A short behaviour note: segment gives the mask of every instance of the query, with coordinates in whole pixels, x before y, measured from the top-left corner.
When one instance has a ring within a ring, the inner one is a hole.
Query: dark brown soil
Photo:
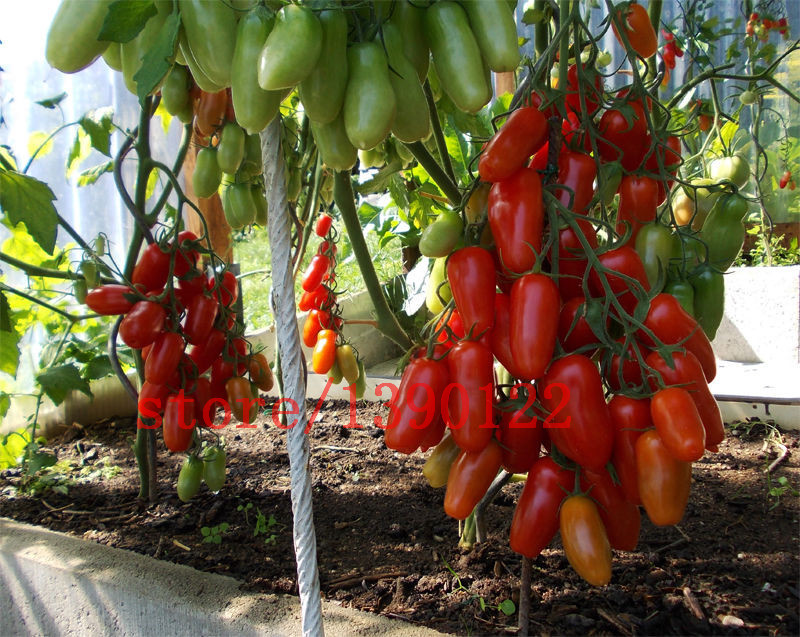
[[[799,634],[798,615],[798,498],[787,490],[780,498],[768,491],[784,476],[795,489],[800,483],[798,433],[782,434],[789,455],[768,477],[764,470],[780,453],[774,445],[764,445],[765,428],[761,425],[729,437],[718,452],[695,464],[692,497],[681,528],[656,528],[645,520],[637,552],[616,554],[612,583],[605,588],[590,588],[571,570],[557,541],[533,562],[531,625],[532,634]],[[496,607],[505,599],[519,599],[520,558],[508,548],[508,529],[521,484],[507,486],[488,510],[489,540],[471,550],[459,549],[457,524],[442,512],[443,490],[430,489],[421,474],[423,455],[401,456],[387,450],[372,419],[385,411],[380,406],[358,403],[357,416],[362,429],[347,429],[350,407],[342,401],[325,402],[310,434],[316,530],[323,595],[344,604],[458,634],[496,634],[513,631],[517,616],[506,617]],[[19,470],[0,473],[0,515],[240,579],[245,589],[295,593],[288,459],[282,433],[270,423],[266,429],[224,429],[229,457],[227,484],[217,496],[204,489],[189,505],[179,502],[173,486],[183,456],[160,454],[160,503],[148,508],[137,501],[137,476],[131,450],[134,426],[128,421],[71,429],[52,446],[64,468],[66,494],[49,489],[37,497],[21,493]],[[220,544],[203,542],[202,528],[228,523]],[[268,534],[254,534],[257,511],[277,521]]]

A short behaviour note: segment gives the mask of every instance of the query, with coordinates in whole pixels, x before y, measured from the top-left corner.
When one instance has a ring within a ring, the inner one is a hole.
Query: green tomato
[[[417,73],[420,82],[424,82],[428,74],[430,54],[424,31],[423,24],[425,9],[412,0],[396,0],[390,20],[399,30],[401,34],[405,56],[414,67]]]
[[[724,278],[722,274],[710,266],[703,264],[689,275],[689,281],[694,290],[694,302],[695,318],[710,340],[714,339],[724,313]]]
[[[665,280],[665,275],[671,259],[680,257],[680,240],[669,228],[655,222],[643,226],[636,237],[635,249],[641,258],[653,294],[659,291]]]
[[[507,3],[502,1],[490,1],[481,0],[463,3],[469,20],[470,27],[474,35],[484,59],[489,68],[495,72],[513,72],[519,64],[520,56],[516,25],[513,12],[509,10]]]
[[[316,66],[306,78],[299,83],[298,93],[305,112],[309,119],[323,124],[332,122],[340,112],[344,101],[348,73],[347,62],[347,42],[348,26],[345,12],[339,9],[320,11],[319,18],[322,29],[322,49]]]
[[[322,27],[319,20],[311,10],[305,7],[290,4],[284,6],[278,11],[274,27],[268,36],[259,58],[258,67],[258,84],[265,90],[275,90],[292,88],[307,77],[314,70],[322,51]]]
[[[203,476],[204,470],[204,462],[199,459],[196,455],[190,455],[184,462],[179,473],[177,484],[177,495],[182,502],[187,502],[193,498],[199,490]]]
[[[358,362],[358,371],[359,375],[355,383],[355,395],[356,399],[360,399],[364,397],[366,390],[366,374],[365,367],[363,361],[359,359]]]
[[[121,50],[121,44],[112,41],[102,55],[102,56],[107,65],[112,69],[120,72],[122,71]]]
[[[354,166],[358,157],[357,152],[347,135],[342,114],[329,124],[319,124],[311,121],[311,129],[324,164],[335,171],[348,171]]]
[[[192,119],[193,113],[190,94],[191,77],[186,67],[175,64],[165,79],[161,90],[162,102],[168,113],[179,118],[184,123],[189,123]]]
[[[439,314],[444,308],[445,304],[449,302],[452,298],[452,294],[450,286],[446,281],[446,257],[442,257],[434,260],[433,266],[429,278],[426,296],[426,305],[429,311],[435,315]]]
[[[717,185],[719,181],[709,178],[698,178],[690,181],[689,186],[684,186],[684,189],[691,200],[693,200],[695,205],[695,215],[692,224],[692,229],[699,230],[722,192],[721,190],[713,191],[701,186]]]
[[[260,136],[256,133],[247,135],[245,142],[245,151],[243,161],[236,176],[240,176],[244,179],[252,178],[262,173],[263,169],[263,161],[261,151],[261,145]]]
[[[48,30],[46,45],[46,59],[51,66],[64,73],[74,73],[90,65],[108,48],[109,43],[97,39],[112,0],[100,0],[90,3],[80,0],[62,0]]]
[[[204,480],[210,491],[216,493],[223,487],[226,475],[226,454],[223,448],[217,446],[213,446],[206,449],[203,455],[202,466],[202,475]]]
[[[708,255],[709,263],[721,272],[727,271],[742,249],[746,232],[743,222],[744,217],[748,211],[748,204],[746,199],[738,194],[728,194],[721,197],[708,216],[700,233],[700,237],[708,246]]]
[[[235,174],[239,167],[244,157],[245,147],[245,132],[236,122],[227,122],[223,128],[217,148],[217,161],[220,168],[223,172],[230,174]]]
[[[741,155],[734,155],[732,156],[715,158],[708,163],[708,176],[716,183],[726,180],[730,181],[735,184],[738,188],[742,188],[747,184],[750,179],[750,167],[748,162]]]
[[[180,4],[181,23],[185,32],[186,42],[197,67],[210,82],[220,87],[216,91],[231,85],[231,74],[237,30],[238,13],[225,2],[209,2],[205,0],[182,0]],[[189,60],[186,47],[182,47],[188,64]],[[198,80],[198,85],[205,90]],[[192,68],[193,75],[197,78]]]
[[[205,198],[211,197],[219,188],[222,176],[222,172],[217,161],[217,150],[211,147],[207,147],[199,150],[197,155],[195,169],[192,176],[192,183],[195,193],[198,197]]]
[[[739,98],[740,102],[744,105],[750,105],[756,102],[757,98],[756,93],[750,90],[746,90],[739,94]]]
[[[396,99],[389,75],[388,63],[382,46],[375,42],[363,42],[351,46],[347,53],[348,66],[350,74],[343,109],[345,131],[352,145],[363,150],[372,149],[385,139],[389,133],[396,114]]]
[[[235,183],[226,188],[226,196],[223,201],[223,208],[226,219],[231,228],[235,230],[250,225],[255,221],[256,215],[256,207],[251,192],[251,185],[244,183]]]
[[[423,230],[419,243],[419,248],[422,255],[429,257],[446,257],[451,253],[461,238],[463,231],[463,224],[460,214],[450,210],[446,210],[439,215],[435,221]]]
[[[262,227],[266,227],[268,219],[268,204],[263,187],[259,184],[253,184],[251,187],[251,194],[256,210],[255,223]]]

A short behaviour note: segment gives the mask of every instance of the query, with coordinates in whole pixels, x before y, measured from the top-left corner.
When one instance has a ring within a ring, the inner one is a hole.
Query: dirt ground
[[[799,580],[798,499],[791,490],[800,487],[800,437],[796,432],[781,435],[788,454],[769,475],[764,471],[781,453],[779,446],[764,442],[771,429],[758,425],[732,430],[717,454],[709,454],[694,466],[691,500],[681,527],[657,528],[645,520],[636,552],[616,553],[612,582],[604,588],[591,588],[572,571],[556,539],[533,563],[530,633],[547,635],[624,634],[721,634],[798,635]],[[310,434],[315,519],[323,595],[342,604],[458,634],[513,634],[517,615],[505,616],[497,607],[506,599],[519,600],[520,557],[508,548],[508,528],[522,484],[507,485],[488,510],[489,540],[468,550],[458,548],[458,525],[442,512],[444,489],[432,490],[421,475],[424,455],[402,456],[386,449],[372,418],[387,413],[379,404],[357,403],[357,429],[348,429],[349,405],[341,400],[324,403]],[[21,474],[16,468],[0,473],[0,515],[204,570],[234,576],[249,590],[296,593],[291,524],[289,465],[282,432],[264,417],[257,429],[222,429],[228,445],[227,485],[216,496],[205,488],[188,505],[178,501],[174,486],[182,456],[159,453],[160,503],[149,508],[137,501],[138,480],[131,448],[135,430],[132,421],[105,422],[85,429],[74,426],[50,446],[61,462],[38,497],[20,491]]]

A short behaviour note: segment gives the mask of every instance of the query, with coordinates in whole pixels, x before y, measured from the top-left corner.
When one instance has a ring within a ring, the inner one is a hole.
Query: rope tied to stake
[[[299,333],[297,328],[291,258],[290,224],[280,138],[280,120],[276,117],[261,135],[261,145],[266,193],[268,198],[268,236],[271,249],[272,277],[271,301],[276,327],[284,397],[297,403],[299,412],[295,425],[288,431],[287,446],[290,463],[291,497],[293,516],[293,536],[295,549],[303,635],[324,636],[312,501],[311,479],[309,465],[309,446],[305,432],[307,421],[305,406],[306,390]]]

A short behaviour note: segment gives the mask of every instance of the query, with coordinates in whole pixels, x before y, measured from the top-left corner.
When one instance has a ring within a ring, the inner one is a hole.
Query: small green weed
[[[211,527],[206,527],[208,526],[201,527],[201,534],[203,537],[202,543],[222,544],[222,536],[226,533],[230,525],[226,522],[223,522],[218,525]]]
[[[500,611],[507,616],[513,615],[516,611],[516,604],[510,599],[506,599],[502,601],[496,606],[487,603],[484,598],[478,595],[471,594],[465,604],[477,599],[482,612],[488,609]],[[442,556],[442,561],[450,573],[454,576],[455,582],[454,591],[461,591],[469,594],[469,588],[464,585],[460,577],[452,568]]]
[[[779,476],[775,482],[772,481],[769,473],[767,474],[768,488],[768,496],[773,499],[773,503],[769,508],[769,510],[773,510],[779,506],[782,497],[788,494],[794,497],[800,496],[800,492],[792,487],[788,480],[785,476]]]
[[[283,527],[277,523],[274,515],[270,514],[269,517],[265,516],[259,508],[254,507],[252,503],[248,502],[245,506],[241,504],[237,507],[237,511],[245,513],[245,520],[248,526],[250,525],[248,512],[255,508],[255,519],[254,524],[253,537],[264,536],[264,544],[276,544],[277,532]]]

